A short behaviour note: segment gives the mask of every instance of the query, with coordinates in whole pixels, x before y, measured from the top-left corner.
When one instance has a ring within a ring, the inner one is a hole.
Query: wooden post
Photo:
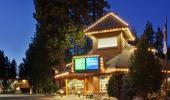
[[[65,84],[66,92],[65,90],[66,94],[67,96],[68,94],[68,80],[66,77]]]

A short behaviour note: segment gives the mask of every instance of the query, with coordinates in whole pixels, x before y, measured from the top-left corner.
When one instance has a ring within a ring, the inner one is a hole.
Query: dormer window
[[[113,36],[115,37],[110,37],[98,38],[98,48],[101,49],[99,48],[104,48],[117,47],[118,45],[117,36]]]

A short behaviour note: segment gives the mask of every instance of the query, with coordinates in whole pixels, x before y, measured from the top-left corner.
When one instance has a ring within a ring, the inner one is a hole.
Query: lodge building
[[[92,39],[93,44],[91,52],[90,50],[87,55],[75,56],[73,57],[72,62],[72,63],[65,65],[71,69],[56,73],[55,78],[56,82],[58,83],[60,88],[64,89],[66,95],[73,94],[77,92],[77,91],[81,91],[83,94],[92,93],[107,93],[107,86],[109,78],[113,73],[124,72],[122,73],[127,73],[128,71],[129,59],[133,53],[136,48],[128,42],[132,41],[131,42],[135,41],[135,36],[131,30],[130,29],[129,25],[123,20],[120,17],[113,13],[108,13],[103,17],[90,26],[84,30],[85,35]],[[162,59],[161,62],[165,62]]]

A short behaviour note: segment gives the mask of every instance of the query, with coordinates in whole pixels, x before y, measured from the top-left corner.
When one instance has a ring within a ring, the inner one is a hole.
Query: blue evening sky
[[[35,20],[33,19],[34,5],[32,0],[0,0],[0,49],[3,50],[4,50],[5,54],[11,59],[17,59],[15,60],[19,63],[21,62],[23,57],[25,57],[25,52],[28,47],[28,45],[35,31]]]
[[[17,63],[21,62],[23,57],[25,57],[25,52],[31,40],[31,38],[34,34],[35,30],[35,21],[33,18],[34,7],[33,0],[0,0],[0,49],[4,51],[7,56],[11,59],[16,59]],[[163,28],[165,22],[165,18],[166,16],[169,18],[168,23],[170,25],[170,5],[169,7],[170,1],[168,0],[108,0],[111,4],[111,11],[115,12],[123,19],[128,23],[137,31],[138,35],[140,35],[143,31],[145,25],[148,20],[152,22],[155,29],[159,26]],[[167,27],[170,29],[170,26]]]

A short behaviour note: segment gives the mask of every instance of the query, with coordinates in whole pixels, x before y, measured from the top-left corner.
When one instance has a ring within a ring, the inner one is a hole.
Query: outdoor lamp
[[[17,87],[16,90],[19,91],[20,89],[20,87]]]
[[[24,80],[23,78],[22,83],[25,84],[26,82],[25,78]]]
[[[77,91],[78,97],[80,97],[81,91]]]
[[[64,91],[62,90],[60,90],[61,97],[63,97],[63,95]]]

